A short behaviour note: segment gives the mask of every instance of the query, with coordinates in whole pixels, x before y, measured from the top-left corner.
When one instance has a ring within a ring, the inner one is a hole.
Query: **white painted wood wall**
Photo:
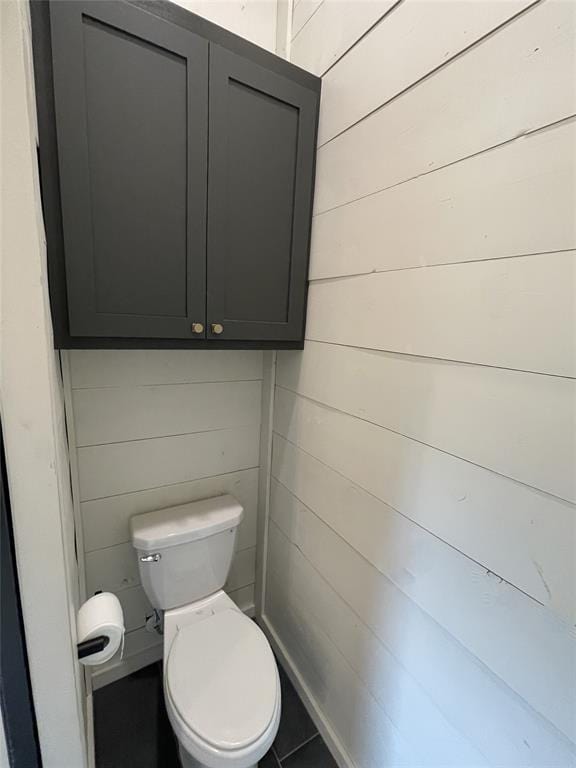
[[[88,768],[86,749],[86,696],[76,650],[76,613],[78,606],[78,573],[74,549],[74,520],[70,490],[62,389],[57,354],[54,350],[48,288],[48,269],[37,158],[37,135],[30,10],[27,0],[0,2],[0,88],[1,98],[0,163],[1,235],[0,258],[0,408],[20,602],[26,645],[27,661],[42,768]],[[0,765],[8,767],[3,727],[0,717]],[[6,645],[1,648],[3,666],[12,660]],[[7,620],[4,606],[0,607],[0,622]],[[6,702],[16,709],[18,702]]]
[[[116,592],[123,606],[127,632],[124,663],[117,658],[95,670],[95,686],[99,686],[161,656],[161,637],[145,629],[146,617],[153,612],[140,584],[136,555],[130,541],[129,520],[132,515],[223,493],[233,493],[245,507],[245,517],[238,532],[237,549],[226,588],[231,596],[244,611],[253,611],[254,597],[262,371],[262,352],[245,351],[137,351],[73,351],[66,354],[64,367],[75,498],[77,510],[77,534],[84,553],[86,596],[100,590]]]
[[[576,362],[576,4],[569,0],[295,0],[292,31],[291,61],[323,77],[306,351],[278,353],[264,622],[344,764],[360,768],[419,767],[567,768],[576,765]]]
[[[172,0],[177,4],[192,12],[197,14],[262,47],[272,52],[276,51],[277,0]]]

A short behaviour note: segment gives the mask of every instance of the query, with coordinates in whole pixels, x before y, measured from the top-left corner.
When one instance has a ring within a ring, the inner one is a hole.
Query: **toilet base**
[[[205,764],[201,763],[183,749],[183,748],[179,743],[179,755],[182,768],[209,768]],[[258,763],[256,763],[248,768],[257,768]]]

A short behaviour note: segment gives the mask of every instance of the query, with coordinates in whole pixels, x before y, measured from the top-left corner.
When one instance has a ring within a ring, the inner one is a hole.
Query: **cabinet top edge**
[[[318,94],[321,92],[321,78],[303,69],[281,57],[214,23],[168,0],[116,0],[119,2],[136,7],[159,18],[184,28],[251,60],[256,63],[290,79]]]

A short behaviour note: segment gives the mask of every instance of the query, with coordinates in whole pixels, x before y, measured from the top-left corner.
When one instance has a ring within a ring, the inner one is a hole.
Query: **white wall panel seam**
[[[73,389],[95,388],[174,385],[183,384],[232,382],[236,380],[262,381],[262,353],[253,351],[184,350],[73,350],[69,352]]]
[[[413,520],[403,513],[378,497],[362,486],[362,491],[400,515],[407,521],[472,563],[479,566],[485,570],[487,575],[492,575],[543,608],[547,607],[539,600],[499,574],[489,569],[483,564],[437,535],[418,522]],[[370,566],[381,572],[367,557],[348,541],[334,528],[321,517],[279,479],[276,475],[272,474],[274,480],[311,512],[317,519],[325,525]],[[274,433],[279,437],[320,463],[352,485],[358,484],[343,475],[337,470],[311,454],[279,433]],[[396,585],[402,592],[402,588]],[[386,578],[386,574],[381,574]]]
[[[497,370],[509,371],[538,376],[544,376],[554,378],[559,378],[574,381],[576,377],[567,375],[535,370],[526,369],[480,362],[463,360],[447,357],[439,357],[432,355],[417,354],[399,351],[397,349],[366,346],[348,344],[310,337],[306,337],[306,341],[312,342],[318,344],[324,344],[352,349],[382,353],[417,359],[459,364]]]
[[[576,184],[576,121],[570,120],[552,129],[537,132],[521,141],[484,153],[473,159],[345,206],[315,219],[312,238],[310,279],[436,264],[440,262],[468,262],[490,258],[559,251],[576,247]],[[405,213],[410,210],[410,228],[406,227]]]
[[[136,437],[128,439],[99,442],[94,442],[84,443],[78,447],[80,450],[86,448],[100,447],[138,443],[146,442],[165,438],[178,437],[184,437],[190,435],[206,434],[222,432],[227,432],[234,428],[253,426],[257,426],[259,422],[251,422],[240,425],[220,427],[215,429],[201,429],[182,432],[174,432],[158,434],[145,437]]]
[[[517,20],[521,16],[527,13],[545,0],[533,0],[533,2],[476,40],[441,63],[388,99],[376,106],[349,125],[318,145],[319,149],[330,143],[386,107],[396,99],[400,97],[426,80],[435,75],[446,66],[452,63],[486,41],[486,40]],[[366,33],[323,73],[323,77],[340,62],[362,39],[372,32],[384,20],[387,15],[398,7],[400,3],[391,9],[369,29]],[[402,4],[411,0],[400,0]]]
[[[395,434],[419,444],[497,475],[505,479],[523,486],[573,506],[576,514],[576,507],[572,501],[563,497],[536,486],[530,484],[492,468],[440,447],[394,429],[385,425],[334,406],[299,392],[283,385],[276,383],[276,387],[328,410],[336,412]],[[282,438],[292,442],[279,433],[275,431]],[[528,371],[526,375],[531,375]]]
[[[529,136],[545,131],[550,130],[576,119],[576,113],[573,113],[560,119],[521,133],[492,145],[482,148],[467,155],[459,157],[451,161],[397,182],[371,191],[349,200],[314,212],[313,218],[347,206],[351,204],[413,181],[430,175],[436,172],[453,166],[492,151],[497,150],[505,146]],[[569,3],[572,0],[564,0]]]
[[[151,388],[172,387],[219,384],[252,383],[262,381],[262,377],[257,377],[253,378],[229,379],[219,379],[196,381],[183,381],[171,382],[149,383],[132,383],[122,384],[74,386],[70,387],[73,391],[100,390],[109,390],[113,389],[124,390],[128,390],[136,388]]]
[[[314,10],[310,16],[295,34],[294,34],[291,39],[293,43],[300,34],[306,27],[307,25],[322,6],[326,0],[322,0],[319,4]]]
[[[339,409],[435,447],[560,498],[576,503],[576,381],[556,376],[530,374],[463,363],[448,362],[308,341],[302,355],[286,355],[281,358],[278,384],[286,389]],[[517,450],[509,451],[512,438]],[[544,443],[548,450],[542,455]]]
[[[114,544],[109,545],[104,547],[98,547],[91,550],[86,553],[92,555],[96,553],[112,550],[119,546],[122,546],[127,544],[131,544],[132,539],[124,539],[126,540],[119,541]],[[234,555],[247,550],[255,548],[255,543],[244,545],[234,550]],[[136,550],[133,551],[136,553]]]
[[[395,4],[385,10],[379,18],[375,20],[373,24],[360,34],[360,36],[355,40],[339,55],[337,59],[333,62],[325,69],[321,72],[321,77],[324,77],[358,45],[373,31],[395,10],[401,5],[407,1],[405,0],[396,0]]]
[[[576,376],[575,314],[573,291],[576,261],[576,249],[554,254],[537,254],[520,258],[448,265],[429,271],[408,270],[365,275],[341,281],[311,285],[307,337],[316,340],[375,347],[414,354],[572,377]]]
[[[411,271],[421,269],[432,269],[438,267],[469,264],[475,264],[494,261],[500,261],[525,258],[533,256],[552,255],[562,253],[569,253],[576,250],[572,247],[568,248],[529,252],[493,257],[489,257],[471,260],[465,259],[455,261],[437,262],[430,264],[420,264],[403,267],[379,268],[358,272],[315,278],[309,278],[309,284],[318,284],[334,282],[344,280],[348,278],[363,277],[368,275],[395,272]]]
[[[291,61],[318,76],[325,72],[332,62],[346,50],[382,15],[383,9],[388,9],[399,0],[353,0],[353,2],[343,2],[339,0],[325,0],[320,10],[306,26],[304,33],[296,36],[291,49]]]
[[[81,505],[83,504],[100,501],[107,499],[111,499],[120,496],[128,496],[132,494],[138,494],[147,491],[153,491],[158,489],[184,485],[195,480],[186,480],[173,483],[168,483],[148,488],[141,489],[110,494],[82,500]],[[206,480],[236,474],[240,472],[245,472],[259,469],[258,465],[248,467],[244,467],[240,469],[203,476],[199,478],[193,478],[200,480]]]
[[[571,75],[574,67],[573,42],[576,21],[572,3],[561,0],[547,0],[508,26],[504,33],[492,37],[458,61],[458,66],[449,66],[347,133],[319,150],[315,208],[319,213],[417,175],[451,163],[576,114],[576,96]],[[392,154],[383,151],[388,146],[395,146]]]
[[[275,439],[275,474],[285,471],[305,486],[324,482],[322,475],[333,477],[330,485],[341,484],[340,494],[331,501],[335,511],[343,504],[353,507],[364,494],[368,505],[388,510],[399,510],[400,520],[407,518],[494,574],[498,574],[569,622],[575,614],[574,549],[576,519],[574,506],[449,456],[337,413],[332,414],[302,400],[296,407],[297,417],[303,427],[301,436],[283,437],[281,426],[277,429]],[[407,482],[409,470],[423,479],[420,484]],[[347,449],[355,454],[349,468],[346,463]],[[493,529],[500,531],[497,537],[489,535]],[[412,529],[409,523],[402,522],[407,531]],[[355,533],[360,536],[363,530],[361,526]]]

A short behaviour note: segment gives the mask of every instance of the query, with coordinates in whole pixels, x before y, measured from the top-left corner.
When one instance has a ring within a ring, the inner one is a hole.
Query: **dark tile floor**
[[[175,740],[164,708],[161,664],[154,664],[95,692],[94,703],[96,758],[96,768],[180,768]],[[282,689],[282,716],[277,736],[271,750],[258,764],[262,768],[338,768],[285,673],[279,667]]]

